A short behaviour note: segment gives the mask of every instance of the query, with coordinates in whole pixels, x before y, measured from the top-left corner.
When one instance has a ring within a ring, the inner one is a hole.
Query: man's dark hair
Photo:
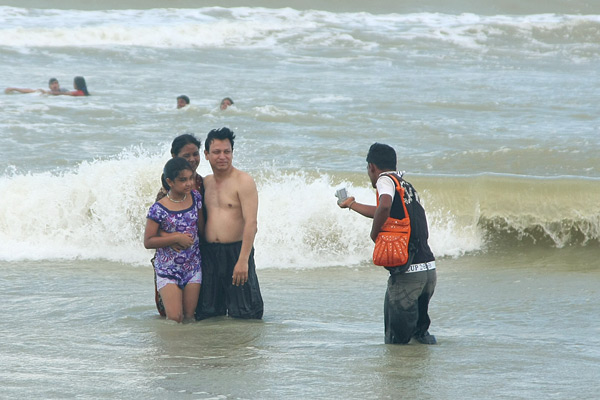
[[[369,149],[366,161],[373,164],[378,168],[383,171],[395,171],[397,163],[396,152],[391,146],[384,144],[379,143],[373,143]]]
[[[55,82],[59,83],[57,82],[59,81],[55,78],[50,78],[49,81],[49,85],[53,84]]]
[[[181,95],[177,97],[177,100],[182,99],[189,105],[190,104],[190,100],[188,96],[185,95]]]
[[[210,152],[210,145],[214,139],[221,140],[230,140],[232,151],[234,147],[234,143],[235,135],[233,131],[226,127],[223,127],[218,129],[214,129],[209,132],[205,141],[205,151]]]

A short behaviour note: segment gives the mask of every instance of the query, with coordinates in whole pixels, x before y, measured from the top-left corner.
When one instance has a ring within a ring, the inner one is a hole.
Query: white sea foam
[[[277,118],[277,117],[300,116],[304,114],[298,111],[282,109],[282,108],[272,105],[264,105],[266,106],[254,107],[254,113],[255,117],[264,117],[264,116]]]
[[[26,10],[1,6],[0,46],[26,50],[32,47],[84,47],[137,46],[153,48],[237,48],[268,49],[290,53],[300,50],[317,49],[350,49],[397,51],[401,48],[415,48],[449,46],[481,52],[496,51],[504,52],[527,51],[532,56],[558,53],[573,57],[599,57],[600,15],[567,15],[541,14],[520,16],[463,14],[455,15],[434,13],[396,14],[377,15],[366,13],[334,13],[322,11],[300,11],[291,9],[229,8],[212,7],[193,9],[112,10],[106,11],[46,10]]]
[[[382,15],[250,8],[218,8],[102,11],[42,10],[3,7],[0,11],[0,53],[8,86],[45,87],[49,76],[57,76],[65,88],[74,75],[85,75],[93,96],[84,98],[5,94],[0,100],[3,110],[1,144],[3,209],[0,213],[0,258],[106,258],[146,265],[151,253],[140,246],[145,214],[158,186],[158,173],[169,153],[127,152],[115,157],[124,147],[142,144],[154,149],[179,133],[193,131],[202,136],[213,127],[228,125],[240,136],[236,161],[256,174],[261,198],[257,258],[261,267],[316,267],[364,262],[370,258],[369,220],[335,207],[333,193],[342,178],[362,202],[374,201],[364,175],[364,152],[374,140],[394,145],[404,166],[418,173],[458,175],[495,172],[531,176],[597,176],[598,130],[594,122],[598,84],[592,79],[595,62],[572,72],[568,56],[538,62],[535,57],[553,53],[595,61],[599,52],[598,16],[548,15],[510,16],[453,15],[432,13]],[[454,256],[485,248],[489,231],[546,239],[557,246],[598,241],[598,211],[589,205],[598,197],[596,187],[576,180],[569,193],[582,194],[574,215],[569,208],[573,200],[542,185],[523,202],[520,192],[497,205],[496,198],[513,191],[513,181],[498,191],[475,180],[466,182],[469,192],[436,181],[430,194],[425,190],[432,245],[437,256]],[[175,110],[175,96],[184,93],[192,97],[192,105],[184,110]],[[233,95],[237,106],[223,113],[216,107],[224,95]],[[555,210],[538,211],[553,196],[560,200]],[[285,167],[300,167],[308,173],[276,173]],[[266,160],[274,160],[271,167],[256,167]],[[206,163],[201,163],[201,174],[208,174]],[[330,171],[315,178],[318,169]]]
[[[3,206],[0,212],[0,260],[40,259],[103,259],[143,265],[152,257],[152,251],[143,248],[142,241],[146,213],[156,194],[161,169],[168,156],[167,148],[160,154],[152,154],[138,148],[128,150],[113,158],[82,163],[73,170],[57,174],[47,172],[22,175],[8,172],[0,178],[0,191],[3,195]],[[600,218],[593,200],[598,183],[594,180],[583,182],[569,180],[552,182],[517,179],[476,177],[458,184],[459,189],[445,179],[421,182],[430,188],[421,191],[430,227],[430,245],[437,256],[460,256],[472,251],[485,250],[487,235],[507,232],[514,237],[553,242],[558,248],[577,240],[583,244],[596,242],[600,237]],[[373,245],[369,239],[370,220],[336,206],[334,194],[336,189],[343,186],[362,203],[374,204],[374,192],[367,184],[358,186],[328,174],[306,174],[302,172],[278,172],[270,165],[253,170],[259,192],[259,232],[256,239],[256,257],[259,268],[314,268],[341,265],[355,265],[369,261]],[[574,212],[560,211],[566,198],[577,208]],[[201,163],[200,174],[210,174],[208,166]],[[546,201],[540,207],[537,192]],[[531,184],[539,186],[531,192]],[[568,193],[578,193],[576,198]]]
[[[152,251],[143,248],[142,241],[146,212],[153,200],[159,184],[159,175],[167,154],[153,155],[140,150],[125,152],[112,159],[83,163],[73,170],[59,174],[44,173],[21,175],[7,175],[0,178],[0,190],[3,194],[3,206],[0,212],[0,258],[5,260],[34,259],[102,259],[144,265],[152,256]],[[361,202],[374,203],[373,189],[366,187],[354,187],[349,181],[335,185],[328,174],[312,177],[299,172],[295,173],[273,174],[270,170],[256,176],[259,195],[259,231],[256,241],[256,256],[258,268],[313,268],[340,265],[356,265],[369,260],[372,244],[369,239],[370,220],[336,206],[334,194],[336,189],[343,185]],[[478,248],[481,243],[476,229],[456,229],[451,215],[441,215],[432,209],[431,234],[433,249],[437,255],[459,255]]]
[[[353,98],[347,96],[335,95],[327,95],[320,97],[311,99],[309,103],[334,103],[345,102],[345,103],[354,101],[353,100]]]

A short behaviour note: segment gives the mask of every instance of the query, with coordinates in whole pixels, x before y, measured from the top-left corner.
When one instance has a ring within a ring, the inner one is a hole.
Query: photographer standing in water
[[[390,274],[384,304],[385,344],[406,344],[413,338],[422,344],[437,344],[436,338],[428,332],[431,321],[428,314],[428,306],[436,285],[435,258],[428,244],[428,230],[426,216],[417,193],[411,184],[402,179],[402,174],[396,171],[396,151],[386,144],[375,143],[370,147],[367,157],[367,171],[373,187],[377,189],[377,206],[358,203],[353,196],[337,201],[340,207],[349,209],[372,219],[371,239],[375,242],[380,233],[384,231],[384,225],[388,219],[399,220],[410,217],[410,237],[408,241],[409,256],[407,264],[386,267]]]

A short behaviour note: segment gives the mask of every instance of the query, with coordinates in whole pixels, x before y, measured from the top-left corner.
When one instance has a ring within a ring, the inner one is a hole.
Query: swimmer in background
[[[79,96],[89,96],[89,91],[88,93],[87,85],[85,79],[81,76],[76,76],[74,79],[74,91],[69,91],[57,93],[50,93],[53,95],[58,95]]]
[[[50,90],[38,89],[22,88],[18,88],[10,87],[5,89],[5,93],[9,94],[10,93],[27,93],[40,92],[46,94],[52,94],[52,95],[64,93],[64,92],[68,92],[68,89],[60,88],[59,81],[55,78],[50,78],[48,86]]]
[[[177,97],[177,109],[183,108],[189,105],[190,101],[189,97],[185,95],[181,95]]]
[[[230,106],[234,104],[233,100],[231,98],[227,97],[226,97],[221,101],[220,106],[220,110],[225,110]]]

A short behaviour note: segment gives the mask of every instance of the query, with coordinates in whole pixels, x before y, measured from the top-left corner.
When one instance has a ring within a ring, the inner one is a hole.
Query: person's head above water
[[[87,97],[89,94],[86,82],[83,76],[76,76],[74,79],[74,88],[77,90],[82,91]]]
[[[231,98],[227,97],[226,97],[221,101],[220,105],[220,109],[223,110],[227,109],[230,106],[234,104],[233,100]]]
[[[58,80],[55,78],[50,78],[49,81],[48,85],[50,89],[52,92],[56,92],[60,91],[60,86]]]
[[[189,97],[185,95],[181,95],[177,97],[177,109],[179,109],[189,105],[190,101]]]

